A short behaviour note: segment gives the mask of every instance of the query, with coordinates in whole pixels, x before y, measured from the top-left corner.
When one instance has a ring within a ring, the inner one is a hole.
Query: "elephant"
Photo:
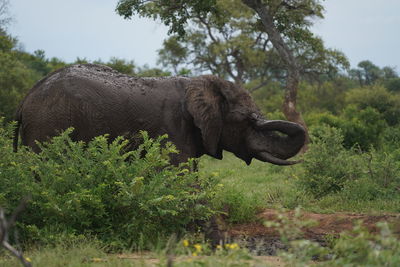
[[[41,152],[36,142],[43,142],[70,127],[75,128],[70,138],[87,142],[99,135],[109,134],[110,141],[118,136],[126,136],[144,129],[152,137],[167,134],[168,140],[174,143],[179,153],[171,156],[171,163],[177,165],[191,158],[197,158],[205,154],[222,160],[224,150],[229,151],[249,165],[253,158],[278,165],[290,165],[298,162],[286,160],[297,154],[305,143],[305,129],[297,123],[280,120],[266,120],[246,89],[231,82],[212,75],[205,75],[197,77],[132,77],[118,72],[107,66],[92,64],[76,64],[58,70],[48,75],[33,86],[22,101],[16,113],[17,124],[14,136],[14,150],[17,150],[19,134],[23,145],[31,147],[34,152]]]

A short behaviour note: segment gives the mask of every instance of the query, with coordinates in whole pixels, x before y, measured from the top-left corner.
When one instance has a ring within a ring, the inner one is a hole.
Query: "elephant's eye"
[[[231,110],[233,111],[229,112],[229,115],[228,115],[231,120],[238,121],[242,121],[247,119],[248,117],[245,112],[237,110]]]
[[[254,113],[249,113],[248,116],[249,119],[253,121],[256,121],[262,118],[261,116],[253,112]]]

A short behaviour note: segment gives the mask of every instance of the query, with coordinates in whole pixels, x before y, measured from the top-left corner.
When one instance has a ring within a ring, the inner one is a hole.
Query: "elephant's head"
[[[201,131],[203,143],[206,153],[216,158],[222,159],[222,151],[226,150],[231,152],[249,164],[253,158],[263,161],[279,165],[288,165],[296,163],[287,159],[297,154],[304,144],[305,138],[305,132],[303,127],[295,123],[279,120],[266,120],[256,106],[249,93],[244,89],[237,86],[230,82],[218,78],[214,76],[208,76],[195,77],[190,83],[186,92],[186,102],[188,111],[192,116],[195,124]]]

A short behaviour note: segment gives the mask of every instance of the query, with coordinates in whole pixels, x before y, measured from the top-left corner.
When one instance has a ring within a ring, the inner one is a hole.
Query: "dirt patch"
[[[347,213],[321,214],[303,212],[299,220],[311,220],[315,222],[314,226],[306,227],[302,229],[303,234],[305,239],[316,241],[322,245],[326,245],[326,235],[338,236],[341,232],[352,229],[355,225],[357,221],[361,221],[364,226],[372,232],[377,234],[378,229],[375,224],[379,222],[387,222],[393,226],[393,230],[396,235],[400,236],[400,214],[377,215],[375,216],[371,215]],[[258,255],[276,255],[277,250],[281,249],[285,249],[285,246],[280,240],[278,229],[264,226],[263,222],[268,221],[279,221],[277,210],[267,209],[258,215],[257,222],[237,225],[228,228],[226,233],[229,239],[233,240],[243,246],[247,247],[249,250]],[[294,219],[294,211],[290,211],[286,213],[289,220]]]

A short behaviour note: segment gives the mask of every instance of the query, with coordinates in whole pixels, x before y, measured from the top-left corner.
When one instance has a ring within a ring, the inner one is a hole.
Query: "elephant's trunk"
[[[297,163],[292,161],[285,161],[286,159],[291,157],[297,154],[304,144],[305,140],[305,132],[304,128],[300,125],[296,123],[286,121],[278,120],[267,120],[263,118],[257,117],[255,114],[253,117],[254,121],[254,125],[257,130],[271,134],[271,132],[277,131],[285,135],[284,136],[276,134],[276,142],[273,142],[273,146],[270,152],[264,152],[260,153],[255,157],[263,161],[267,161],[275,164],[282,165],[289,165]]]

